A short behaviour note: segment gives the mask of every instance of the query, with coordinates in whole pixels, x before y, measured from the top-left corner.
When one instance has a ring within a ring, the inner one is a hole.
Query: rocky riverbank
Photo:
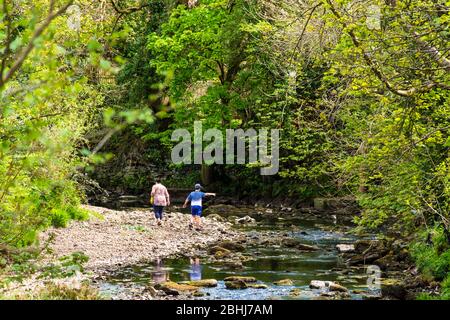
[[[199,231],[189,229],[190,215],[171,210],[165,213],[165,220],[162,226],[155,225],[152,211],[143,209],[131,209],[120,211],[92,206],[84,206],[84,208],[95,213],[90,220],[81,222],[73,222],[68,228],[51,228],[41,235],[41,242],[45,242],[50,236],[54,238],[51,245],[53,253],[48,259],[54,259],[76,252],[82,252],[90,258],[85,265],[86,270],[99,272],[108,271],[127,265],[159,258],[164,258],[181,252],[194,254],[196,250],[219,240],[230,240],[237,236],[238,232],[231,229],[231,224],[218,221],[214,219],[204,218],[203,230]]]
[[[91,298],[95,299],[100,298],[96,289],[96,285],[103,276],[123,267],[181,254],[195,256],[198,250],[205,250],[211,244],[221,240],[230,241],[238,236],[239,232],[231,229],[231,223],[222,222],[215,219],[204,218],[203,230],[197,231],[189,228],[190,215],[175,211],[176,207],[165,213],[165,220],[162,226],[158,226],[154,223],[153,214],[150,210],[142,209],[129,209],[121,211],[87,205],[83,207],[92,213],[90,219],[86,221],[74,221],[66,228],[51,228],[40,234],[40,243],[48,247],[47,253],[32,263],[38,271],[19,281],[12,281],[5,287],[0,289],[0,296],[17,299],[39,299],[57,294],[61,298],[78,299]],[[59,272],[64,258],[78,252],[89,258],[87,262],[83,262],[83,270],[69,270],[71,276],[64,277],[52,276],[53,273]],[[134,292],[132,288],[126,295],[112,298],[135,299],[153,299],[153,295],[145,291]]]
[[[93,213],[89,221],[71,223],[67,229],[51,228],[41,235],[41,244],[50,241],[51,254],[46,255],[43,263],[51,264],[62,257],[81,252],[89,257],[83,273],[76,272],[75,277],[54,281],[57,286],[66,286],[80,292],[81,283],[88,283],[90,288],[101,289],[118,275],[123,274],[128,281],[121,282],[119,291],[107,294],[113,299],[206,299],[212,290],[233,292],[248,291],[269,292],[256,296],[270,299],[270,292],[279,292],[286,285],[290,298],[329,299],[414,299],[419,292],[436,290],[435,284],[427,282],[420,277],[409,259],[406,244],[400,241],[376,240],[370,236],[363,238],[350,235],[351,226],[342,223],[348,215],[339,216],[335,210],[320,210],[312,208],[293,208],[285,206],[235,206],[227,204],[216,204],[205,210],[204,228],[201,232],[189,229],[190,215],[181,213],[177,207],[171,207],[162,226],[155,225],[151,211],[144,208],[131,208],[120,211],[92,206],[84,207]],[[178,261],[201,260],[204,265],[220,273],[210,273],[203,280],[188,281],[167,271],[155,271],[155,262],[168,259]],[[364,289],[361,280],[367,278],[366,270],[369,265],[380,267],[381,295]],[[45,289],[46,283],[35,276],[10,291],[19,296]],[[286,262],[286,269],[278,270],[279,277],[274,279],[263,277],[257,265],[268,258],[272,265],[265,264],[269,268],[288,261],[298,261],[293,264]],[[142,265],[145,280],[141,282],[132,277]],[[148,278],[149,268],[165,278],[159,280]],[[323,260],[323,265],[304,269],[310,263],[316,263]],[[334,256],[340,258],[330,266],[329,261]],[[310,274],[306,284],[303,273]],[[302,274],[292,279],[287,275]],[[270,250],[264,259],[264,250]],[[330,274],[334,281],[328,281]]]
[[[438,293],[439,285],[437,282],[431,281],[419,273],[412,260],[409,255],[407,243],[399,239],[393,240],[379,240],[360,240],[351,245],[338,245],[337,249],[341,252],[341,256],[345,264],[350,267],[366,266],[373,265],[379,268],[381,277],[380,284],[382,297],[386,299],[413,300],[421,293],[428,292]]]

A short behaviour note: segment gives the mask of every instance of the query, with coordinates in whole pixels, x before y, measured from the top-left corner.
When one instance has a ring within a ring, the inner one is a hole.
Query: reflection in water
[[[190,260],[191,267],[190,274],[190,280],[192,281],[201,280],[202,278],[202,267],[200,263],[200,259],[198,258],[190,259]]]
[[[152,275],[152,280],[156,283],[161,283],[169,280],[169,274],[165,269],[164,271],[164,266],[162,260],[159,258],[157,258],[155,262],[154,270],[151,275]]]

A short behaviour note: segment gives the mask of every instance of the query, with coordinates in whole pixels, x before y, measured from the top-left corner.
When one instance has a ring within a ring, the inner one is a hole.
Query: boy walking
[[[196,184],[194,188],[195,188],[195,191],[191,192],[188,196],[184,203],[183,208],[186,208],[189,201],[191,204],[191,210],[192,218],[190,228],[193,224],[196,228],[197,229],[201,229],[201,225],[202,203],[202,199],[206,197],[207,196],[216,196],[216,194],[214,193],[205,193],[201,191],[201,187],[202,188],[200,184]]]

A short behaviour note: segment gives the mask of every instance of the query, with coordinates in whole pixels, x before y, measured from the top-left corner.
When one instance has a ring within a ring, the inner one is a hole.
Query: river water
[[[369,275],[365,268],[349,268],[344,266],[336,249],[336,244],[351,243],[361,238],[338,231],[342,229],[337,227],[333,222],[297,219],[287,222],[273,222],[263,221],[252,227],[241,227],[242,231],[256,238],[260,232],[271,232],[275,236],[281,233],[300,240],[304,243],[318,246],[320,250],[312,252],[300,252],[296,249],[291,249],[274,245],[252,245],[245,251],[256,259],[246,262],[243,270],[231,270],[217,264],[205,262],[200,259],[193,259],[183,258],[149,262],[123,268],[112,274],[101,284],[100,289],[104,294],[114,296],[130,286],[143,287],[168,280],[179,282],[179,281],[205,279],[218,279],[218,287],[200,289],[206,295],[200,299],[224,299],[241,300],[250,299],[254,300],[271,299],[315,299],[320,296],[320,291],[316,289],[310,289],[309,285],[312,280],[335,281],[349,289],[350,299],[361,299],[366,295],[372,296],[380,293],[370,286]],[[251,288],[240,290],[232,290],[226,289],[223,279],[231,275],[255,276],[259,283],[267,285],[267,289],[257,289]],[[289,286],[278,286],[273,282],[283,279],[292,279],[294,284]]]

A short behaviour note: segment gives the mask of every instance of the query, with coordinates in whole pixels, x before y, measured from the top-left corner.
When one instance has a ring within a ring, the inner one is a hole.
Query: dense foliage
[[[111,191],[145,193],[155,175],[162,175],[171,186],[189,186],[199,178],[223,193],[240,196],[290,197],[305,200],[318,196],[351,196],[356,198],[363,214],[354,219],[361,230],[374,230],[390,237],[404,237],[411,241],[411,252],[421,272],[443,283],[443,297],[448,296],[450,264],[450,71],[450,2],[442,0],[396,1],[366,0],[208,0],[172,1],[166,0],[86,1],[40,0],[26,1],[0,0],[1,79],[0,86],[0,245],[25,246],[35,242],[37,232],[51,225],[63,227],[72,219],[85,219],[89,216],[79,207],[87,191],[91,196],[97,183]],[[193,130],[193,121],[202,121],[204,128],[281,129],[280,170],[277,175],[262,178],[256,165],[172,165],[170,161],[171,133],[178,128]]]

